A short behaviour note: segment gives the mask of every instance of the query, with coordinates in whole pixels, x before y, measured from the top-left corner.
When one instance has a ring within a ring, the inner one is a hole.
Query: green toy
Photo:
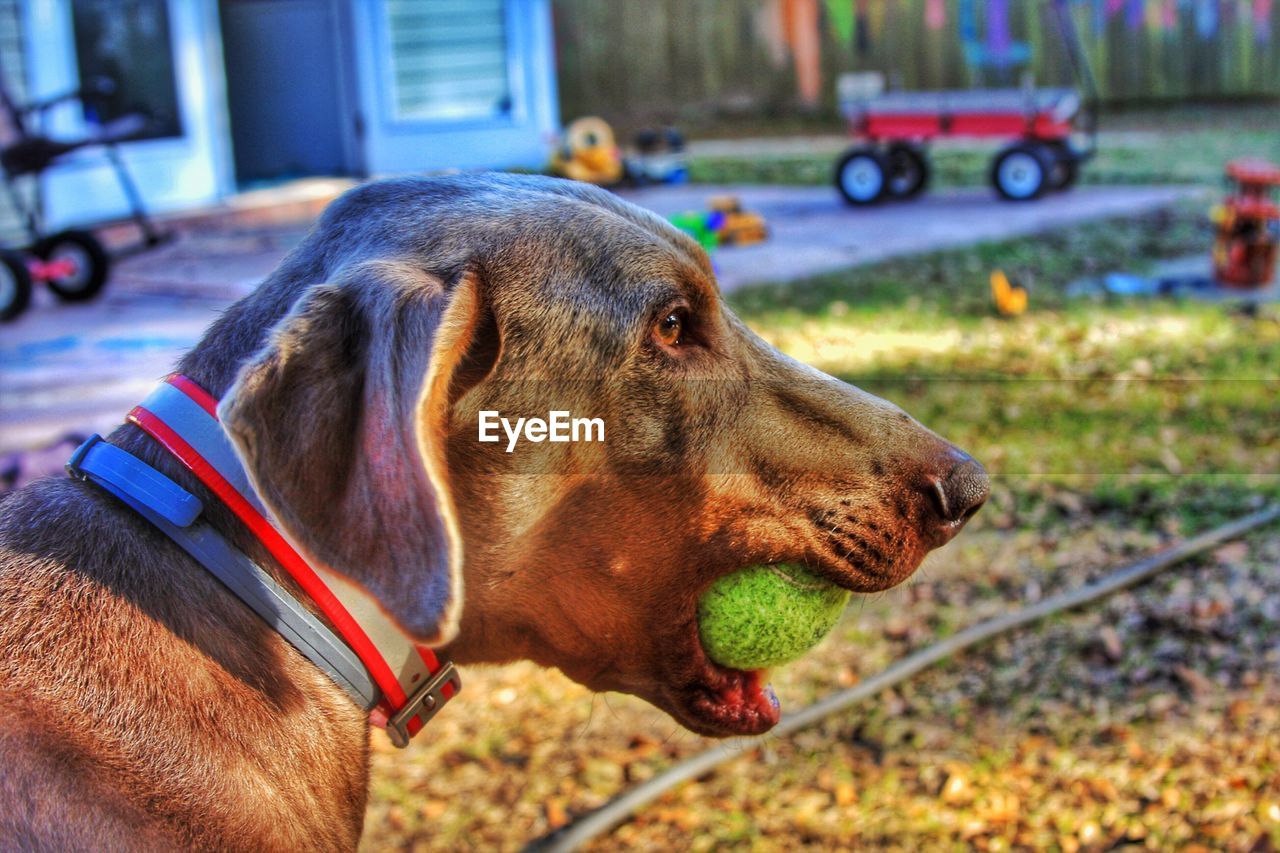
[[[710,586],[698,603],[698,622],[703,648],[712,660],[724,666],[744,670],[764,669],[792,661],[816,645],[836,624],[852,593],[801,567],[790,565],[750,566],[719,579]]]
[[[711,252],[720,242],[719,231],[724,221],[724,214],[718,211],[703,212],[699,211],[687,211],[669,216],[669,220],[674,226],[690,235],[702,246],[705,251]]]

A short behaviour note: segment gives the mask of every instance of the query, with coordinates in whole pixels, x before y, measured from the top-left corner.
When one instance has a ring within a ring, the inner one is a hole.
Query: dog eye
[[[671,312],[655,325],[654,333],[660,342],[669,347],[675,347],[682,343],[684,328],[684,322],[680,312]]]

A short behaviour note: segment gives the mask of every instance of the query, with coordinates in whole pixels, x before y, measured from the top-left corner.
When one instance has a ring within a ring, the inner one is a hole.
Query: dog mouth
[[[680,692],[673,714],[686,727],[700,734],[716,737],[760,735],[772,729],[781,719],[781,705],[767,678],[767,670],[741,670],[721,665],[711,660],[703,649],[696,621],[692,621],[686,634],[689,639],[688,659],[693,668],[693,677]]]
[[[723,665],[711,659],[705,650],[696,616],[690,616],[678,642],[685,646],[683,655],[690,668],[675,701],[667,704],[680,710],[669,711],[686,727],[700,734],[719,737],[760,735],[772,729],[781,719],[781,704],[768,679],[768,671],[764,669],[743,670]],[[818,560],[811,553],[804,558],[784,561],[809,565],[818,574],[833,584],[858,594],[877,592],[894,585],[914,570],[918,560],[850,560],[848,555],[834,554],[831,549]]]

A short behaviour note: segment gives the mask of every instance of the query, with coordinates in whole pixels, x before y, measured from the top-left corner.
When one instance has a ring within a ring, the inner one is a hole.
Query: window
[[[390,56],[394,114],[397,120],[425,121],[483,119],[510,114],[512,100],[507,57],[507,31],[504,0],[385,0]]]
[[[86,90],[83,104],[85,121],[102,125],[128,118],[139,126],[138,138],[162,138],[179,136],[183,133],[178,108],[167,0],[71,0],[75,48],[81,87]]]

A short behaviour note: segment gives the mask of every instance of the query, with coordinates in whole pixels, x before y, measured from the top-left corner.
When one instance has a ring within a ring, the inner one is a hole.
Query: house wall
[[[215,0],[166,0],[171,56],[177,102],[179,135],[148,138],[121,144],[118,149],[148,208],[155,213],[212,204],[232,190],[229,133],[227,129],[221,53]],[[41,190],[48,230],[125,217],[128,211],[127,197],[101,149],[91,146],[71,153],[41,177]],[[24,36],[30,92],[36,97],[47,97],[78,89],[81,84],[77,62],[71,0],[20,0],[24,9]],[[45,129],[52,135],[70,139],[81,138],[93,131],[79,102],[71,100],[49,111]]]
[[[390,40],[396,37],[390,32],[386,3],[357,0],[351,7],[357,70],[358,98],[363,124],[364,163],[370,175],[446,169],[536,167],[547,163],[552,136],[558,129],[558,107],[550,0],[504,0],[511,103],[509,114],[486,117],[432,118],[422,119],[398,117],[394,98]]]
[[[0,0],[0,61],[6,74],[6,79],[14,90],[13,95],[20,100],[25,97],[25,74],[23,70],[23,48],[21,36],[22,30],[18,0]]]
[[[26,81],[19,2],[15,0],[0,0],[0,64],[11,95],[17,102],[26,100]],[[20,221],[11,203],[7,193],[0,193],[0,245],[13,245],[23,241],[24,236]],[[30,180],[19,181],[19,191],[30,199],[34,189]]]
[[[403,116],[387,78],[389,41],[411,37],[389,32],[387,10],[414,9],[395,0],[329,0],[340,37],[334,58],[342,91],[342,117],[351,122],[349,170],[373,175],[459,168],[495,168],[543,165],[558,121],[550,0],[503,0],[500,8],[506,22],[506,56],[510,74],[510,107],[487,117]],[[236,117],[227,108],[225,63],[218,0],[166,0],[177,98],[177,132],[122,144],[119,148],[149,210],[160,212],[209,205],[235,191],[231,128]],[[26,70],[25,89],[37,98],[75,90],[80,85],[72,0],[0,0],[0,60]],[[121,218],[128,212],[124,196],[100,149],[90,147],[73,153],[41,178],[41,191],[49,229]],[[93,131],[80,104],[69,101],[48,112],[47,131],[72,140]],[[439,9],[469,9],[469,0],[440,0]],[[0,205],[0,229],[4,224],[5,211]],[[296,132],[272,127],[270,133]]]

